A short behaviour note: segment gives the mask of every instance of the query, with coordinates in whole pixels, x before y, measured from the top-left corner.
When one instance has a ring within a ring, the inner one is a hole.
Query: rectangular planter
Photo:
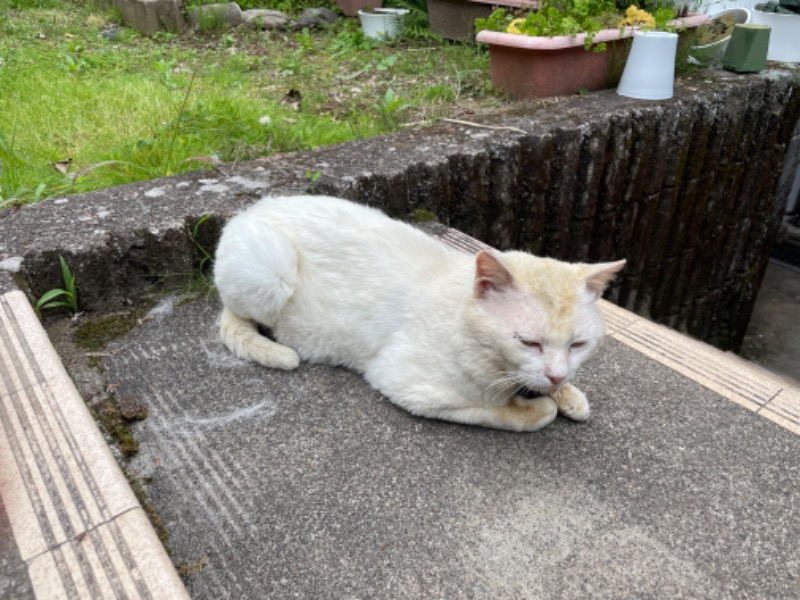
[[[594,44],[606,43],[608,49],[602,53],[585,49],[584,42],[586,35],[542,37],[487,31],[480,31],[475,40],[489,45],[491,78],[494,87],[503,90],[513,99],[544,97],[575,94],[584,89],[590,91],[613,87],[618,83],[629,51],[634,28],[601,30],[594,38]],[[691,15],[679,20],[689,31],[708,21],[707,15]]]

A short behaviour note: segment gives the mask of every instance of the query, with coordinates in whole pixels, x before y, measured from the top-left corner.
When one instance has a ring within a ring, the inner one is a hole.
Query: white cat
[[[379,211],[336,198],[312,196],[266,198],[230,220],[223,231],[216,254],[215,282],[224,306],[220,319],[221,340],[236,355],[272,368],[295,369],[301,360],[349,367],[363,373],[367,381],[396,404],[419,416],[518,431],[534,431],[550,423],[558,412],[575,420],[587,420],[590,408],[584,394],[568,383],[580,365],[593,354],[605,330],[595,301],[626,261],[593,265],[566,263],[518,252],[481,252],[475,257],[449,247],[408,224],[392,220]],[[258,333],[256,323],[270,328],[276,342]]]

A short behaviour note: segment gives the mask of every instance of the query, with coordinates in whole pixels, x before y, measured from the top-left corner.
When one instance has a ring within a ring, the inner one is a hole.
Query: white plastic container
[[[639,31],[634,34],[632,46],[617,89],[617,94],[632,98],[650,100],[659,100],[668,99],[673,96],[676,54],[677,50],[678,34],[658,31]]]
[[[704,64],[720,61],[724,54],[730,40],[732,36],[728,36],[713,43],[705,45],[692,47],[690,54],[695,59]],[[732,9],[723,10],[712,15],[709,15],[712,21],[717,19],[727,14],[734,14],[737,24],[746,24],[751,22],[752,18],[751,12],[745,8],[730,8]]]
[[[376,39],[385,38],[394,38],[399,36],[402,31],[402,18],[411,11],[406,9],[384,8],[376,8],[370,11],[359,10],[358,14],[360,19],[363,31],[367,37]]]
[[[800,15],[780,14],[763,12],[752,9],[752,23],[771,26],[771,32],[767,60],[786,62],[800,62]]]

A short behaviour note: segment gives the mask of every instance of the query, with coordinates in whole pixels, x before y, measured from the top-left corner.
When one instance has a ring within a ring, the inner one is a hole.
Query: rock
[[[138,399],[130,395],[125,395],[118,399],[118,406],[120,414],[124,420],[131,421],[142,420],[146,418],[148,411],[146,406]]]
[[[230,3],[210,4],[194,8],[190,11],[188,16],[189,22],[193,29],[201,31],[227,29],[237,27],[243,23],[242,11],[237,3],[232,2]]]
[[[338,14],[327,8],[321,7],[319,8],[311,8],[305,9],[296,22],[294,26],[298,29],[322,27],[335,22],[338,18]]]
[[[287,15],[277,10],[260,9],[242,10],[242,16],[244,25],[248,26],[254,29],[270,30],[271,29],[279,29],[286,26],[290,19]]]
[[[186,24],[184,19],[180,0],[114,0],[114,5],[121,14],[124,22],[144,35],[150,35],[163,30],[181,33],[185,28]]]
[[[101,31],[101,36],[105,39],[111,41],[115,41],[119,39],[120,33],[116,26],[108,29]]]

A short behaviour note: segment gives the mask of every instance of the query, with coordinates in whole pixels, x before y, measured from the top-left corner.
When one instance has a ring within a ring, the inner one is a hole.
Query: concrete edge
[[[25,562],[36,598],[92,597],[189,598],[171,561],[89,411],[75,387],[25,295],[20,291],[9,291],[0,296],[0,491],[21,559]]]
[[[606,322],[607,336],[666,366],[722,396],[770,420],[796,434],[800,434],[800,384],[788,377],[773,373],[731,353],[722,351],[710,345],[658,324],[602,299],[599,306]],[[440,234],[440,238],[447,244],[467,252],[473,253],[490,247],[454,229],[448,229]]]

